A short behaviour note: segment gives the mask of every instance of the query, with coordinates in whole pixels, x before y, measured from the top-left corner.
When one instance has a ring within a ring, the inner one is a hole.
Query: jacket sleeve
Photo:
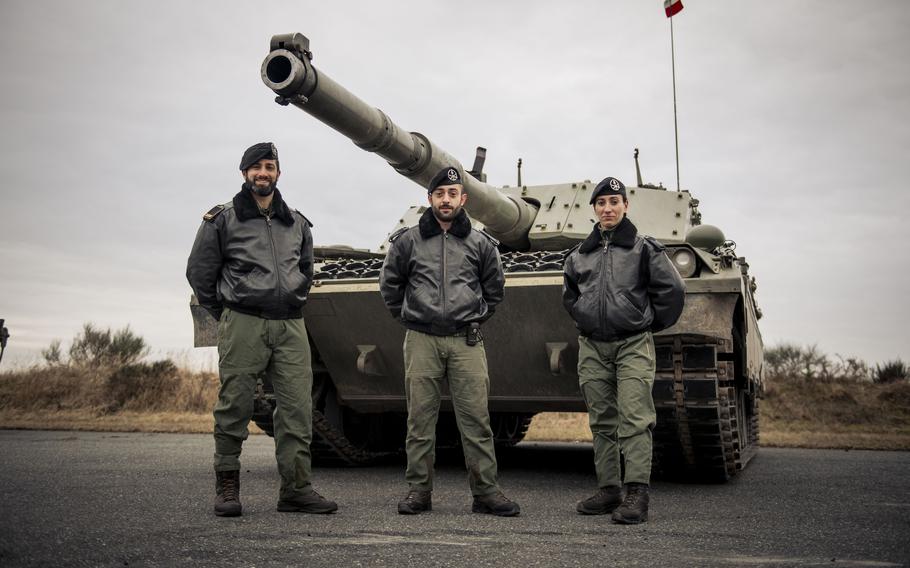
[[[577,277],[574,266],[573,257],[570,253],[566,258],[564,262],[563,304],[564,307],[569,314],[572,315],[574,306],[579,299],[580,293],[577,282]]]
[[[388,309],[393,317],[400,320],[403,303],[408,282],[408,260],[410,248],[410,242],[402,242],[407,240],[408,236],[404,235],[391,243],[388,253],[384,261],[380,275],[380,292]]]
[[[303,244],[300,252],[299,269],[307,281],[306,292],[307,296],[313,284],[314,266],[313,241],[309,223],[305,221],[303,224]]]
[[[658,332],[675,324],[681,315],[685,300],[685,286],[684,282],[670,260],[663,247],[659,248],[652,246],[648,248],[649,260],[648,264],[649,280],[647,291],[654,313],[654,318],[651,328],[651,332]]]
[[[219,229],[215,222],[203,221],[198,230],[187,264],[186,277],[200,305],[208,311],[216,320],[220,319],[223,307],[217,296],[217,286],[223,263],[221,247],[221,237]]]
[[[504,290],[505,280],[500,256],[496,247],[487,241],[488,245],[483,254],[479,277],[482,294],[484,301],[487,305],[489,311],[487,317],[491,316],[494,312],[496,307],[502,300],[504,296]]]

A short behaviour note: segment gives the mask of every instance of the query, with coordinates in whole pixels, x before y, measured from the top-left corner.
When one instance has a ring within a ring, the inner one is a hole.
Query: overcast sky
[[[280,186],[288,202],[314,221],[316,243],[375,248],[407,208],[424,200],[421,189],[304,112],[276,104],[258,75],[273,33],[300,32],[310,37],[315,66],[407,129],[422,132],[469,167],[477,145],[488,147],[486,170],[492,185],[515,184],[515,161],[523,159],[523,181],[529,185],[616,177],[635,183],[632,148],[640,147],[644,179],[675,188],[669,26],[660,0],[403,2],[55,1],[2,1],[0,11],[0,314],[13,334],[2,366],[28,360],[56,337],[67,343],[86,321],[116,328],[129,325],[161,353],[186,354],[193,343],[184,265],[202,214],[239,190],[238,158],[249,144],[269,139],[278,146],[283,170]],[[704,222],[720,226],[756,275],[765,344],[790,341],[874,362],[910,357],[906,328],[910,317],[906,216],[910,210],[907,186],[910,149],[910,2],[686,0],[675,24],[682,186],[699,199]]]

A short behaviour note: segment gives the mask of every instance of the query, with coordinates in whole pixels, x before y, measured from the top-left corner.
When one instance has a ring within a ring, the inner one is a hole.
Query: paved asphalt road
[[[395,506],[405,489],[401,463],[361,469],[328,468],[315,470],[316,489],[339,502],[340,512],[329,517],[275,512],[278,483],[270,438],[255,436],[246,443],[242,479],[244,517],[229,520],[212,516],[211,437],[194,435],[0,431],[0,566],[47,565],[121,566],[522,566],[907,566],[910,556],[910,453],[762,449],[744,473],[726,485],[653,484],[651,522],[638,526],[617,526],[606,518],[577,516],[573,503],[594,489],[590,444],[524,444],[500,455],[501,481],[506,493],[522,505],[522,516],[508,519],[472,514],[466,476],[456,454],[440,457],[433,513],[410,517],[397,515]]]

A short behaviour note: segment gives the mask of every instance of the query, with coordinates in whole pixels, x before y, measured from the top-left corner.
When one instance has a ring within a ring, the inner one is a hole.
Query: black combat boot
[[[593,496],[578,502],[576,508],[578,513],[586,515],[600,515],[612,513],[623,502],[621,488],[618,486],[606,486],[600,488]]]
[[[406,497],[398,503],[398,510],[399,514],[406,514],[410,515],[432,510],[432,504],[431,491],[426,491],[410,489]]]
[[[492,514],[492,515],[509,517],[519,515],[520,511],[519,505],[505,497],[502,493],[498,492],[486,495],[475,495],[472,507],[472,512],[477,513]]]
[[[216,495],[214,505],[214,511],[217,516],[229,517],[240,516],[242,513],[242,506],[240,502],[240,489],[239,470],[231,471],[216,471]]]
[[[649,489],[648,484],[638,483],[628,483],[626,486],[626,494],[621,505],[613,512],[612,518],[613,522],[620,524],[636,524],[648,521]]]
[[[298,512],[318,514],[326,514],[335,512],[338,508],[337,504],[333,501],[327,500],[315,491],[311,489],[310,491],[304,494],[288,498],[281,498],[278,502],[277,507],[277,511],[282,512]]]

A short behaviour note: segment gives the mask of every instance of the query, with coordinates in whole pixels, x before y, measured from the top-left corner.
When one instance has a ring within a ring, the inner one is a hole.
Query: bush
[[[41,351],[41,354],[46,363],[50,366],[55,366],[63,363],[63,356],[61,348],[61,343],[59,339],[55,339],[49,344],[48,348]]]
[[[140,363],[127,365],[117,368],[108,376],[105,389],[109,402],[106,408],[107,412],[114,412],[133,405],[139,409],[159,409],[173,405],[176,392],[180,385],[177,366],[171,360],[162,360],[152,363]]]
[[[910,368],[904,364],[902,360],[898,359],[896,360],[887,362],[882,365],[876,365],[873,375],[874,382],[880,384],[885,384],[906,381],[910,375]]]
[[[124,366],[133,364],[143,357],[148,353],[148,348],[143,338],[134,334],[128,326],[113,333],[109,328],[105,330],[96,329],[91,323],[85,323],[81,333],[76,336],[69,350],[70,362],[75,365],[91,367],[101,367]]]
[[[788,343],[784,343],[765,350],[764,359],[766,374],[772,380],[798,380],[832,382],[849,382],[868,381],[873,377],[869,367],[864,361],[854,357],[844,357],[838,354],[834,360],[819,350],[816,345],[803,347]]]

